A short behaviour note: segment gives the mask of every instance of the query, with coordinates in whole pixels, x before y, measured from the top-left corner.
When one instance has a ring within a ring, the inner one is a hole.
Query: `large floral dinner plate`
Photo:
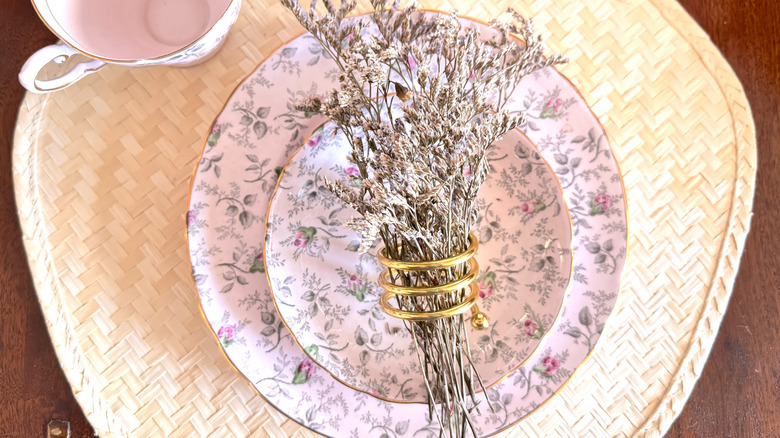
[[[190,259],[203,313],[232,363],[270,404],[300,424],[329,436],[381,436],[406,437],[437,436],[437,424],[419,404],[389,403],[345,386],[311,361],[297,345],[276,313],[264,271],[264,220],[277,177],[295,149],[325,120],[291,110],[290,101],[334,87],[336,69],[322,54],[317,41],[307,34],[286,43],[239,85],[214,123],[193,180],[187,222]],[[495,411],[485,411],[473,420],[481,437],[503,430],[535,411],[567,383],[578,366],[585,360],[599,338],[605,322],[616,302],[626,250],[626,212],[621,178],[603,130],[574,86],[559,72],[549,67],[525,79],[512,96],[510,109],[528,111],[529,119],[523,130],[539,149],[539,155],[523,150],[517,152],[532,165],[546,158],[558,175],[573,223],[573,277],[562,315],[531,360],[486,393]]]
[[[360,234],[342,225],[358,213],[326,191],[324,181],[341,179],[345,184],[359,184],[356,167],[348,163],[350,148],[345,136],[329,122],[315,130],[286,166],[280,178],[267,215],[265,261],[272,294],[278,313],[296,341],[312,360],[348,386],[390,401],[426,403],[427,393],[419,367],[419,359],[410,335],[401,320],[390,317],[381,310],[379,299],[383,291],[376,281],[383,268],[376,259],[377,246],[362,254],[358,252]],[[473,361],[486,388],[491,387],[529,358],[559,314],[572,270],[571,244],[572,228],[558,180],[550,167],[541,161],[529,167],[521,156],[537,150],[519,130],[512,130],[492,146],[488,158],[492,171],[480,191],[478,202],[484,212],[473,229],[480,243],[476,257],[481,269],[476,281],[480,287],[479,309],[488,316],[491,325],[482,331],[468,326]]]

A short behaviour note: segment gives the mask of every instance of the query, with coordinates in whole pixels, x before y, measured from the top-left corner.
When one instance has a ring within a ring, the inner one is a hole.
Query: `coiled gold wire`
[[[382,248],[377,255],[378,261],[387,268],[380,274],[378,282],[386,292],[380,299],[380,306],[385,313],[396,318],[413,321],[429,321],[458,315],[469,311],[475,304],[479,294],[479,289],[475,282],[476,277],[479,271],[479,266],[474,256],[478,248],[478,239],[470,232],[468,239],[469,245],[464,252],[445,259],[432,261],[401,261],[388,259],[386,248]],[[390,270],[403,271],[425,271],[442,270],[458,266],[466,262],[468,266],[468,272],[458,279],[449,283],[434,286],[416,287],[400,286],[392,283]],[[442,296],[461,289],[469,286],[470,292],[463,301],[449,308],[428,312],[418,312],[401,310],[389,304],[389,300],[394,297],[425,297]]]

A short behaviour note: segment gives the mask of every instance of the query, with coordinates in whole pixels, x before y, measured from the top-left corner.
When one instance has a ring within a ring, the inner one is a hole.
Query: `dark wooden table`
[[[780,131],[780,0],[681,0],[682,4],[707,32],[731,64],[744,86],[754,114],[758,140],[759,170],[752,226],[730,304],[709,360],[687,405],[667,437],[780,437],[780,276],[778,269],[780,258]],[[17,110],[24,93],[16,78],[22,64],[34,51],[56,40],[39,20],[28,0],[0,0],[0,189],[0,368],[0,437],[42,437],[51,418],[70,420],[74,438],[93,436],[93,432],[71,393],[50,343],[32,283],[22,242],[13,196],[10,155]]]

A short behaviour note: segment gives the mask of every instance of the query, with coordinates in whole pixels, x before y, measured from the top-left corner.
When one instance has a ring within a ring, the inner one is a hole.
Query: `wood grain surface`
[[[780,437],[780,303],[778,266],[780,259],[780,181],[780,3],[774,0],[680,0],[682,4],[719,47],[742,82],[753,110],[757,130],[759,166],[753,222],[730,304],[708,363],[684,410],[667,435],[671,437]],[[71,393],[50,343],[28,269],[14,204],[10,157],[16,114],[24,92],[15,78],[26,58],[39,48],[56,40],[39,20],[28,0],[0,0],[0,174],[0,373],[0,437],[42,437],[50,419],[70,420],[73,438],[93,436],[93,432]]]

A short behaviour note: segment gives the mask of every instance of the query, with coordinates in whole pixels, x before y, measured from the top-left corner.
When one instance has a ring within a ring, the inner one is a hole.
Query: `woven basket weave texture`
[[[65,90],[48,96],[28,95],[22,103],[15,136],[14,171],[18,209],[35,286],[60,362],[88,419],[103,437],[269,436],[274,437],[315,436],[266,404],[226,360],[200,313],[185,246],[184,217],[190,180],[206,131],[237,84],[279,46],[302,32],[297,22],[273,0],[245,0],[241,15],[224,48],[211,60],[197,67],[127,69],[113,65]],[[560,70],[576,84],[603,124],[624,175],[629,207],[630,250],[618,304],[594,353],[559,396],[502,436],[661,436],[681,410],[702,369],[726,308],[749,225],[756,168],[756,145],[752,117],[739,81],[707,37],[677,3],[670,0],[615,0],[595,2],[576,0],[538,0],[522,2],[496,1],[446,3],[424,1],[423,7],[448,10],[455,6],[462,15],[485,20],[497,15],[511,5],[536,22],[554,52],[565,52],[573,61]]]

